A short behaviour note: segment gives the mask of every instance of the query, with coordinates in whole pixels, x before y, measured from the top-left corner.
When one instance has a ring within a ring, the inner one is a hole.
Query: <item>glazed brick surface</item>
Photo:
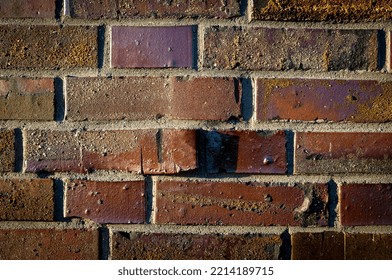
[[[346,236],[346,259],[351,260],[390,260],[392,253],[392,234],[386,234],[364,233],[347,233]]]
[[[10,1],[0,1],[0,18],[55,18],[55,10],[56,0],[12,0]]]
[[[0,129],[0,172],[10,172],[14,171],[15,164],[15,160],[14,141],[15,143],[14,131],[10,130],[2,129]]]

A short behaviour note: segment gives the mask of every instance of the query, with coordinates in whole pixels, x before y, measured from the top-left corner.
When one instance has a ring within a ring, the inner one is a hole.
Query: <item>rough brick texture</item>
[[[361,233],[348,233],[345,238],[346,248],[346,259],[353,260],[390,260],[392,253],[392,234]]]
[[[204,67],[208,68],[225,69],[258,70],[307,70],[326,71],[351,70],[369,70],[373,71],[377,69],[378,58],[377,31],[369,30],[334,30],[312,29],[285,29],[234,27],[225,27],[214,26],[206,28],[204,43]]]
[[[232,118],[239,118],[241,114],[241,105],[242,89],[240,80],[231,78],[193,78],[171,77],[167,78],[161,77],[116,77],[112,78],[67,78],[68,106],[67,119],[76,121],[89,120],[143,120],[164,118],[173,119],[214,120],[226,120]]]
[[[296,133],[296,147],[294,165],[295,174],[321,174],[344,173],[392,173],[392,133],[337,133],[330,132],[326,133],[318,132],[307,132],[305,133]]]
[[[274,259],[278,259],[280,247],[282,245],[282,241],[278,235],[262,235],[258,234],[236,235],[232,234],[228,235],[211,235],[189,234],[175,234],[155,233],[145,234],[137,232],[114,232],[112,235],[112,259],[146,260],[217,260]]]
[[[17,220],[24,221],[53,221],[54,217],[54,189],[52,180],[44,179],[19,180],[15,179],[9,180],[3,179],[0,182],[0,221],[7,221]]]
[[[7,1],[0,1],[0,18],[55,18],[55,10],[56,0],[15,0]]]
[[[326,209],[326,205],[328,198],[328,189],[326,185],[300,185],[293,187],[275,185],[265,186],[258,184],[206,182],[157,181],[156,213],[156,223],[189,224],[244,225],[300,225],[304,226],[311,225],[323,226],[327,224],[328,216]]]
[[[54,116],[54,80],[49,78],[37,79],[15,78],[8,78],[6,79],[0,79],[0,119],[7,120],[16,120],[14,119],[23,120],[53,120]]]
[[[15,163],[15,157],[14,144],[15,140],[14,137],[14,131],[10,130],[2,129],[0,129],[0,172],[10,172],[14,171]]]
[[[143,223],[145,220],[145,190],[144,181],[110,182],[99,182],[75,180],[68,182],[66,188],[66,217],[79,217],[89,219],[99,223]]]
[[[170,1],[148,0],[122,0],[118,1],[110,0],[97,2],[92,5],[89,0],[70,0],[71,16],[75,18],[95,19],[106,18],[166,18],[202,17],[213,18],[228,18],[240,16],[240,0],[235,0],[223,1],[219,0],[201,1],[197,0],[183,1],[178,0]]]
[[[392,225],[392,184],[346,184],[340,187],[340,195],[341,199],[340,204],[340,210],[341,222],[343,226],[376,225]]]
[[[5,260],[75,260],[82,259],[91,260],[98,259],[99,255],[98,246],[98,230],[86,229],[0,229],[0,242],[3,246],[0,246],[0,259]]]
[[[319,119],[330,121],[375,122],[386,122],[392,120],[392,97],[389,93],[392,89],[392,83],[388,82],[351,80],[330,80],[308,79],[257,79],[257,119],[261,121],[274,120],[296,120],[311,121]]]
[[[217,173],[222,171],[232,173],[261,173],[282,174],[286,173],[287,169],[286,150],[285,146],[286,142],[285,137],[285,133],[281,131],[273,133],[262,131],[212,131],[207,133],[207,148],[206,148],[208,171],[211,173]]]
[[[136,27],[116,26],[112,28],[112,47],[111,66],[117,68],[172,68],[191,68],[194,63],[193,54],[195,46],[194,43],[194,31],[192,26],[149,27]]]
[[[97,49],[98,49],[97,41],[98,33],[96,27],[82,26],[65,26],[60,28],[55,26],[42,26],[34,25],[30,26],[2,25],[0,28],[0,36],[2,40],[0,47],[0,69],[61,69],[97,67],[98,55]]]

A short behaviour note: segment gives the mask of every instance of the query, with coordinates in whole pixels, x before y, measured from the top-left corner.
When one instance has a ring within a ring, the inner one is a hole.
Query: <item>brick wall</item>
[[[115,0],[95,1],[16,0],[0,1],[0,259],[390,259],[392,255],[392,88],[391,32],[392,8],[389,0],[345,0],[305,1],[255,0],[201,1]]]

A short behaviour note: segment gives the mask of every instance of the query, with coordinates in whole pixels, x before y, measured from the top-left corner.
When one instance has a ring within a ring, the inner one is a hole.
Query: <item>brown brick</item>
[[[14,171],[15,162],[14,139],[14,131],[10,130],[2,129],[0,129],[0,172],[10,172]]]
[[[85,68],[88,67],[95,68],[98,66],[97,61],[98,56],[97,51],[98,47],[97,42],[97,28],[86,26],[66,26],[62,27],[52,26],[22,26],[4,25],[0,27],[0,36],[2,39],[2,44],[0,44],[0,69],[55,69]]]
[[[75,229],[0,229],[0,242],[3,246],[0,246],[0,259],[5,260],[59,260],[98,259],[99,253],[99,236],[97,230]]]
[[[315,233],[303,232],[300,232],[292,234],[292,259],[297,260],[344,260],[344,234],[340,232],[323,232]]]
[[[293,187],[276,185],[269,186],[253,183],[230,183],[199,181],[190,182],[172,181],[165,181],[159,180],[157,184],[156,211],[156,224],[190,224],[242,225],[300,225],[304,226],[313,225],[323,226],[327,224],[326,206],[328,198],[328,189],[326,185],[300,185]]]
[[[7,120],[53,120],[54,116],[54,81],[50,78],[35,79],[19,78],[9,78],[5,79],[0,79],[0,119]]]
[[[13,0],[11,1],[0,1],[0,18],[55,18],[55,0]]]
[[[217,0],[201,1],[197,0],[183,1],[177,0],[171,1],[149,0],[142,1],[138,0],[119,0],[121,1],[108,0],[92,3],[88,0],[70,0],[71,16],[75,18],[89,19],[112,18],[146,18],[150,17],[155,18],[182,18],[187,17],[228,18],[240,16],[240,0],[231,0],[225,1]]]
[[[322,174],[345,173],[392,173],[392,133],[364,133],[316,132],[298,132],[295,137],[296,145],[294,164],[294,172],[297,174]]]
[[[345,184],[340,187],[340,211],[341,223],[345,226],[368,225],[392,225],[392,184]]]
[[[233,117],[238,119],[241,115],[241,108],[242,86],[239,80],[232,78],[190,78],[172,77],[168,78],[158,77],[134,77],[94,78],[67,78],[67,119],[75,121],[88,120],[136,120],[157,119],[163,117],[171,119],[216,120],[227,120]]]
[[[276,132],[254,131],[212,131],[207,133],[207,157],[208,171],[211,173],[217,173],[223,171],[231,173],[260,173],[285,174],[287,170],[286,149],[286,144],[285,133],[281,131]]]
[[[320,119],[331,121],[374,122],[386,122],[392,120],[392,96],[388,93],[392,91],[392,82],[386,82],[355,80],[284,79],[258,79],[257,84],[257,118],[262,121],[282,119],[289,120],[299,120],[310,121]]]
[[[280,248],[283,242],[278,235],[266,235],[256,234],[236,235],[232,234],[224,235],[208,235],[180,233],[179,234],[163,233],[153,233],[147,234],[136,232],[112,232],[112,246],[111,250],[113,259],[154,260],[201,260],[205,259],[212,260],[228,260],[263,259],[267,260],[272,259],[278,259]]]
[[[0,220],[6,221],[19,220],[49,221],[53,221],[54,217],[54,192],[52,180],[46,179],[37,179],[23,180],[13,179],[11,180],[0,180]]]
[[[145,220],[145,190],[144,181],[105,182],[99,182],[75,180],[67,182],[66,190],[66,217],[79,217],[89,219],[99,223],[143,223]]]
[[[194,65],[193,55],[194,49],[194,27],[190,26],[145,27],[129,26],[114,26],[112,29],[112,48],[111,65],[115,68],[190,68]]]
[[[392,234],[382,234],[360,233],[346,233],[345,239],[346,245],[346,259],[351,260],[390,260],[392,255]]]
[[[264,0],[254,0],[254,4],[252,18],[259,20],[297,21],[321,21],[344,22],[356,22],[382,20],[392,20],[392,8],[390,0],[374,0],[370,1],[356,0],[326,0],[322,1],[316,0],[292,0],[288,1]]]
[[[338,30],[316,29],[279,29],[256,27],[223,27],[213,26],[206,29],[204,41],[204,68],[254,70],[307,70],[326,71],[349,70],[377,70],[378,53],[377,30]]]

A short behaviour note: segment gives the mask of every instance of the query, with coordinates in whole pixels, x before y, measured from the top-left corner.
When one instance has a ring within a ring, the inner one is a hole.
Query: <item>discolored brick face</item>
[[[363,233],[346,233],[346,259],[351,260],[390,260],[392,253],[392,234]]]
[[[15,157],[14,144],[15,140],[14,137],[14,131],[10,130],[2,129],[0,129],[0,172],[10,172],[14,171],[15,163]]]
[[[55,0],[14,0],[10,1],[0,1],[0,18],[55,18],[55,4],[56,6]]]
[[[84,26],[65,26],[60,28],[55,26],[34,25],[30,26],[4,25],[0,27],[0,35],[2,39],[2,43],[0,46],[0,69],[51,69],[56,70],[61,69],[84,68],[92,68],[98,66],[98,48],[97,39],[98,35],[96,27]]]
[[[112,258],[119,260],[123,259],[138,260],[201,260],[205,259],[212,260],[216,259],[220,260],[271,259],[278,259],[280,247],[282,245],[282,241],[278,235],[264,235],[258,234],[236,235],[232,234],[226,235],[209,235],[177,233],[158,233],[120,232],[113,232],[111,236],[112,240]]]

